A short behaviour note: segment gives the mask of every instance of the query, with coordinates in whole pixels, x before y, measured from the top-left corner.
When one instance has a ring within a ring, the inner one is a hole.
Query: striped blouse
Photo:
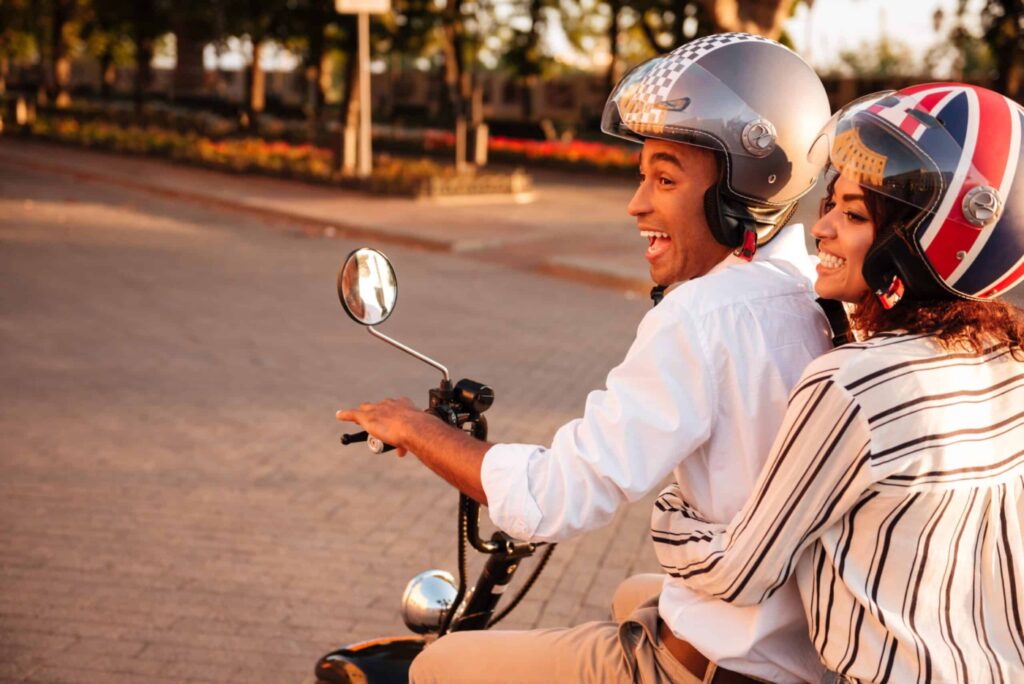
[[[737,604],[756,604],[774,593],[795,571],[813,640],[826,667],[857,682],[1024,682],[1024,363],[1015,361],[1004,346],[982,354],[946,352],[927,337],[889,334],[836,349],[810,364],[792,394],[786,417],[751,499],[729,525],[710,523],[671,485],[660,494],[651,517],[657,557],[666,571],[696,589]]]

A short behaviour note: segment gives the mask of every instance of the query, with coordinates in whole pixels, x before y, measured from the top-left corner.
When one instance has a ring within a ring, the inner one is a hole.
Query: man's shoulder
[[[679,284],[664,299],[685,307],[691,312],[699,315],[746,305],[754,301],[771,298],[796,298],[800,300],[813,299],[812,284],[802,275],[782,269],[769,261],[756,261],[748,263],[737,264]]]

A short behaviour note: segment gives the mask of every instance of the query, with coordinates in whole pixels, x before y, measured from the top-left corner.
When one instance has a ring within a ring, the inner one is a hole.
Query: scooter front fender
[[[316,665],[315,672],[318,682],[325,684],[406,684],[412,660],[421,652],[425,644],[424,638],[419,636],[405,636],[376,639],[349,645],[331,652],[321,658]]]

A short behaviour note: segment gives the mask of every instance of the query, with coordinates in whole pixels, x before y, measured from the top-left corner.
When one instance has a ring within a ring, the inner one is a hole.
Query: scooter
[[[509,614],[532,587],[554,550],[553,544],[518,541],[499,531],[488,540],[481,539],[479,522],[480,504],[460,493],[458,531],[458,580],[444,570],[428,570],[413,577],[402,595],[401,614],[412,635],[379,638],[348,645],[321,656],[314,669],[319,684],[386,684],[407,682],[410,663],[429,642],[452,631],[489,629]],[[369,334],[439,370],[443,376],[439,386],[430,390],[427,412],[483,441],[487,439],[487,422],[483,414],[493,405],[494,391],[486,385],[466,378],[452,384],[447,367],[376,330],[394,311],[398,289],[394,268],[385,255],[375,249],[361,248],[350,253],[339,270],[337,284],[339,299],[349,318],[366,327]],[[536,566],[517,594],[500,613],[495,611],[522,561],[534,555],[543,546]],[[488,558],[474,586],[466,588],[466,543]],[[379,454],[395,448],[364,432],[342,435],[342,445],[365,441],[372,452]]]

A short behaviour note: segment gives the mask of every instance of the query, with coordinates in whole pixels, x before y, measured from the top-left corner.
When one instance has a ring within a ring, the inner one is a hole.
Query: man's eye
[[[674,181],[672,179],[662,176],[658,180],[659,185],[674,185]]]
[[[637,175],[637,180],[640,184],[641,183],[645,180],[645,176],[642,172],[638,172]]]

